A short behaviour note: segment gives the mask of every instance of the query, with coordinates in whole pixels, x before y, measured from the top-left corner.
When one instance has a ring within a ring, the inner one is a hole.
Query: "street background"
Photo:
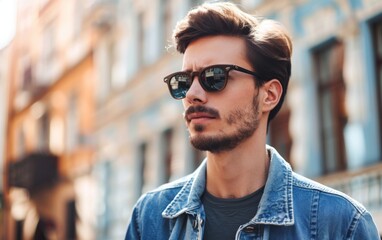
[[[183,109],[181,103],[172,99],[163,80],[163,76],[181,69],[182,58],[171,45],[171,34],[176,23],[193,7],[204,1],[193,0],[0,0],[0,95],[4,99],[0,103],[0,186],[0,239],[123,239],[132,209],[140,195],[162,184],[192,172],[204,158],[204,153],[193,149],[188,142],[188,136],[182,116]],[[382,232],[382,0],[236,0],[241,8],[251,13],[280,21],[289,31],[293,39],[292,74],[284,107],[272,123],[268,136],[268,143],[276,148],[292,166],[295,171],[348,194],[367,207]]]

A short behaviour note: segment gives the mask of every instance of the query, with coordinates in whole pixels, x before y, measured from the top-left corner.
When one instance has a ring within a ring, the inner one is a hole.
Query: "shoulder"
[[[350,208],[358,213],[362,214],[367,211],[364,206],[360,203],[346,194],[337,190],[305,177],[300,175],[296,173],[293,173],[293,182],[294,186],[297,191],[305,192],[309,192],[314,195],[315,195],[319,198],[321,202],[331,202],[326,207],[330,208],[337,207],[336,204],[341,204],[342,207],[346,208]]]
[[[370,214],[362,204],[344,193],[324,185],[295,173],[293,173],[293,183],[295,207],[295,213],[300,217],[307,214],[308,211],[311,219],[317,219],[317,221],[309,223],[313,226],[321,227],[317,230],[319,235],[324,236],[330,233],[336,233],[344,239],[379,239],[378,235],[378,231],[374,222]]]

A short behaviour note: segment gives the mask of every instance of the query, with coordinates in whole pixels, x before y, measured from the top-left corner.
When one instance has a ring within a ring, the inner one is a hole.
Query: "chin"
[[[205,126],[201,124],[197,124],[193,126],[189,126],[193,129],[193,131],[197,133],[201,133],[205,131]]]

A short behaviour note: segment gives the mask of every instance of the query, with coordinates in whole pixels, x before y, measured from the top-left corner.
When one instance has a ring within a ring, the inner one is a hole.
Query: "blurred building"
[[[82,1],[68,0],[20,1],[18,30],[15,39],[9,49],[9,109],[6,145],[5,210],[6,239],[16,239],[43,233],[54,235],[61,239],[123,239],[133,205],[141,194],[159,185],[192,172],[203,158],[204,154],[192,148],[188,142],[188,136],[182,116],[183,108],[180,101],[172,100],[162,77],[181,68],[182,58],[172,47],[167,49],[172,31],[177,21],[183,17],[191,7],[203,2],[195,0],[91,0]],[[382,232],[382,21],[382,2],[373,0],[327,0],[323,1],[261,0],[237,0],[245,10],[281,21],[292,34],[294,45],[292,72],[286,103],[270,128],[269,143],[278,149],[296,171],[347,193],[361,202],[372,212],[379,227]]]
[[[3,101],[0,102],[0,175],[1,173],[0,182],[0,226],[2,226],[4,221],[3,216],[4,209],[3,196],[4,196],[3,191],[3,179],[5,156],[4,152],[6,144],[6,120],[8,104],[8,72],[9,74],[8,67],[9,69],[8,62],[8,49],[9,48],[5,47],[0,50],[0,96],[3,96]],[[0,239],[4,239],[4,228],[0,227]]]
[[[382,87],[382,1],[359,0],[355,1],[329,0],[327,1],[276,1],[251,1],[242,2],[249,8],[254,7],[256,12],[280,21],[287,27],[293,36],[294,48],[291,81],[287,101],[290,111],[289,128],[292,144],[290,150],[290,158],[292,165],[296,171],[342,191],[353,197],[365,205],[372,213],[382,234]]]
[[[8,62],[9,105],[7,121],[5,179],[4,187],[5,197],[4,221],[2,225],[5,230],[5,239],[93,239],[95,235],[93,230],[95,215],[95,187],[90,177],[93,160],[93,152],[91,135],[94,128],[94,98],[96,73],[93,60],[93,46],[96,42],[99,32],[89,17],[95,2],[86,1],[35,0],[33,1],[19,1],[16,36],[9,47]]]
[[[182,110],[181,102],[175,101],[169,96],[167,88],[163,81],[163,76],[181,68],[182,59],[172,48],[170,55],[166,49],[169,42],[171,33],[174,25],[197,2],[188,0],[184,1],[141,1],[122,0],[115,2],[116,10],[114,23],[110,33],[103,36],[94,52],[95,65],[98,71],[99,81],[97,85],[95,128],[94,137],[97,141],[96,146],[96,162],[93,173],[101,190],[97,207],[98,220],[97,229],[97,239],[123,239],[133,205],[141,194],[159,185],[190,173],[200,162],[203,158],[203,153],[193,149],[188,142],[188,136],[181,116]]]

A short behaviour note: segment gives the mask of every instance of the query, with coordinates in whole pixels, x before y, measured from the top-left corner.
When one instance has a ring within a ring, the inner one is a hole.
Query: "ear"
[[[281,83],[276,79],[272,79],[264,84],[262,87],[264,91],[263,104],[263,111],[268,112],[270,112],[278,103],[281,97],[283,90]]]

